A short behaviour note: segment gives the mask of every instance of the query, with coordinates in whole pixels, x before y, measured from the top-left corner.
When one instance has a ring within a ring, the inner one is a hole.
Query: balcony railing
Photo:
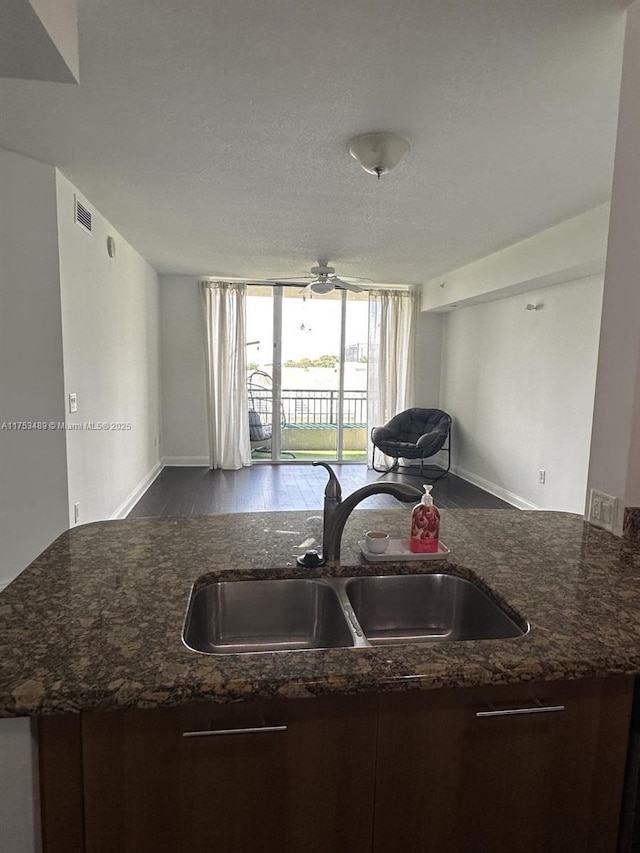
[[[304,389],[296,390],[282,389],[282,403],[285,422],[290,426],[299,425],[311,425],[319,427],[337,427],[339,414],[339,390],[322,390]],[[367,400],[366,391],[344,390],[342,420],[344,425],[355,427],[365,427],[367,418]]]
[[[282,427],[281,444],[283,454],[294,459],[332,458],[336,456],[339,412],[339,390],[283,389],[281,396],[282,407],[278,419]],[[341,459],[362,460],[366,459],[366,434],[367,402],[366,391],[345,390],[342,411],[343,421],[342,454]],[[257,414],[263,427],[272,425],[274,420],[272,390],[253,387],[250,388],[249,403],[250,409]],[[264,454],[271,454],[271,442],[268,438],[263,446],[253,449],[254,458],[264,458]]]
[[[339,414],[339,390],[283,389],[281,396],[282,410],[281,421],[288,426],[313,426],[319,428],[337,427]],[[344,390],[342,419],[345,426],[365,428],[367,419],[367,398],[366,391],[352,390]],[[250,393],[250,408],[258,412],[264,424],[272,421],[272,412],[273,398],[271,389],[257,389],[253,387]]]

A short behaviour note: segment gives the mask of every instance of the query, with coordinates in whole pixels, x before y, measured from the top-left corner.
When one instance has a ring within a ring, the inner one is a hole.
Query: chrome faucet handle
[[[325,468],[329,475],[329,479],[325,488],[324,496],[339,503],[342,496],[340,483],[335,473],[330,465],[324,462],[318,461],[312,461],[312,466],[320,466]]]

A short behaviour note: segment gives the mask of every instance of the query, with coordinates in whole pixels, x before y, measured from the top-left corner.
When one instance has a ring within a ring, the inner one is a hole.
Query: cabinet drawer
[[[631,701],[632,679],[601,679],[570,682],[552,682],[380,697],[375,853],[422,853],[430,849],[442,853],[514,853],[567,853],[615,853]]]
[[[373,816],[377,698],[337,697],[294,701],[278,701],[215,706],[200,705],[164,710],[85,714],[82,725],[86,853],[174,853],[180,849],[196,853],[301,853],[324,853],[340,849],[370,853]]]

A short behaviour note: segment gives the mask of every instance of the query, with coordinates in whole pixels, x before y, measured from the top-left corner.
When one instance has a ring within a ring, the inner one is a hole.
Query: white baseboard
[[[479,487],[519,509],[524,510],[542,510],[543,508],[534,504],[520,496],[458,466],[452,464],[451,468],[451,472],[465,480]]]
[[[161,460],[163,467],[196,467],[209,466],[209,460],[208,456],[168,456],[170,457],[165,457]]]
[[[161,472],[164,466],[162,460],[159,460],[151,470],[119,506],[111,516],[111,520],[126,518],[129,513],[145,492]]]
[[[5,581],[0,581],[0,593],[8,586],[11,581],[12,580],[3,580]]]

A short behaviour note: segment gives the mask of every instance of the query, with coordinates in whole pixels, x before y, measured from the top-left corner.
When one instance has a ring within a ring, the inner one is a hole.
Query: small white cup
[[[379,531],[368,531],[365,535],[367,549],[372,553],[379,554],[385,553],[387,551],[389,544],[389,534]]]

